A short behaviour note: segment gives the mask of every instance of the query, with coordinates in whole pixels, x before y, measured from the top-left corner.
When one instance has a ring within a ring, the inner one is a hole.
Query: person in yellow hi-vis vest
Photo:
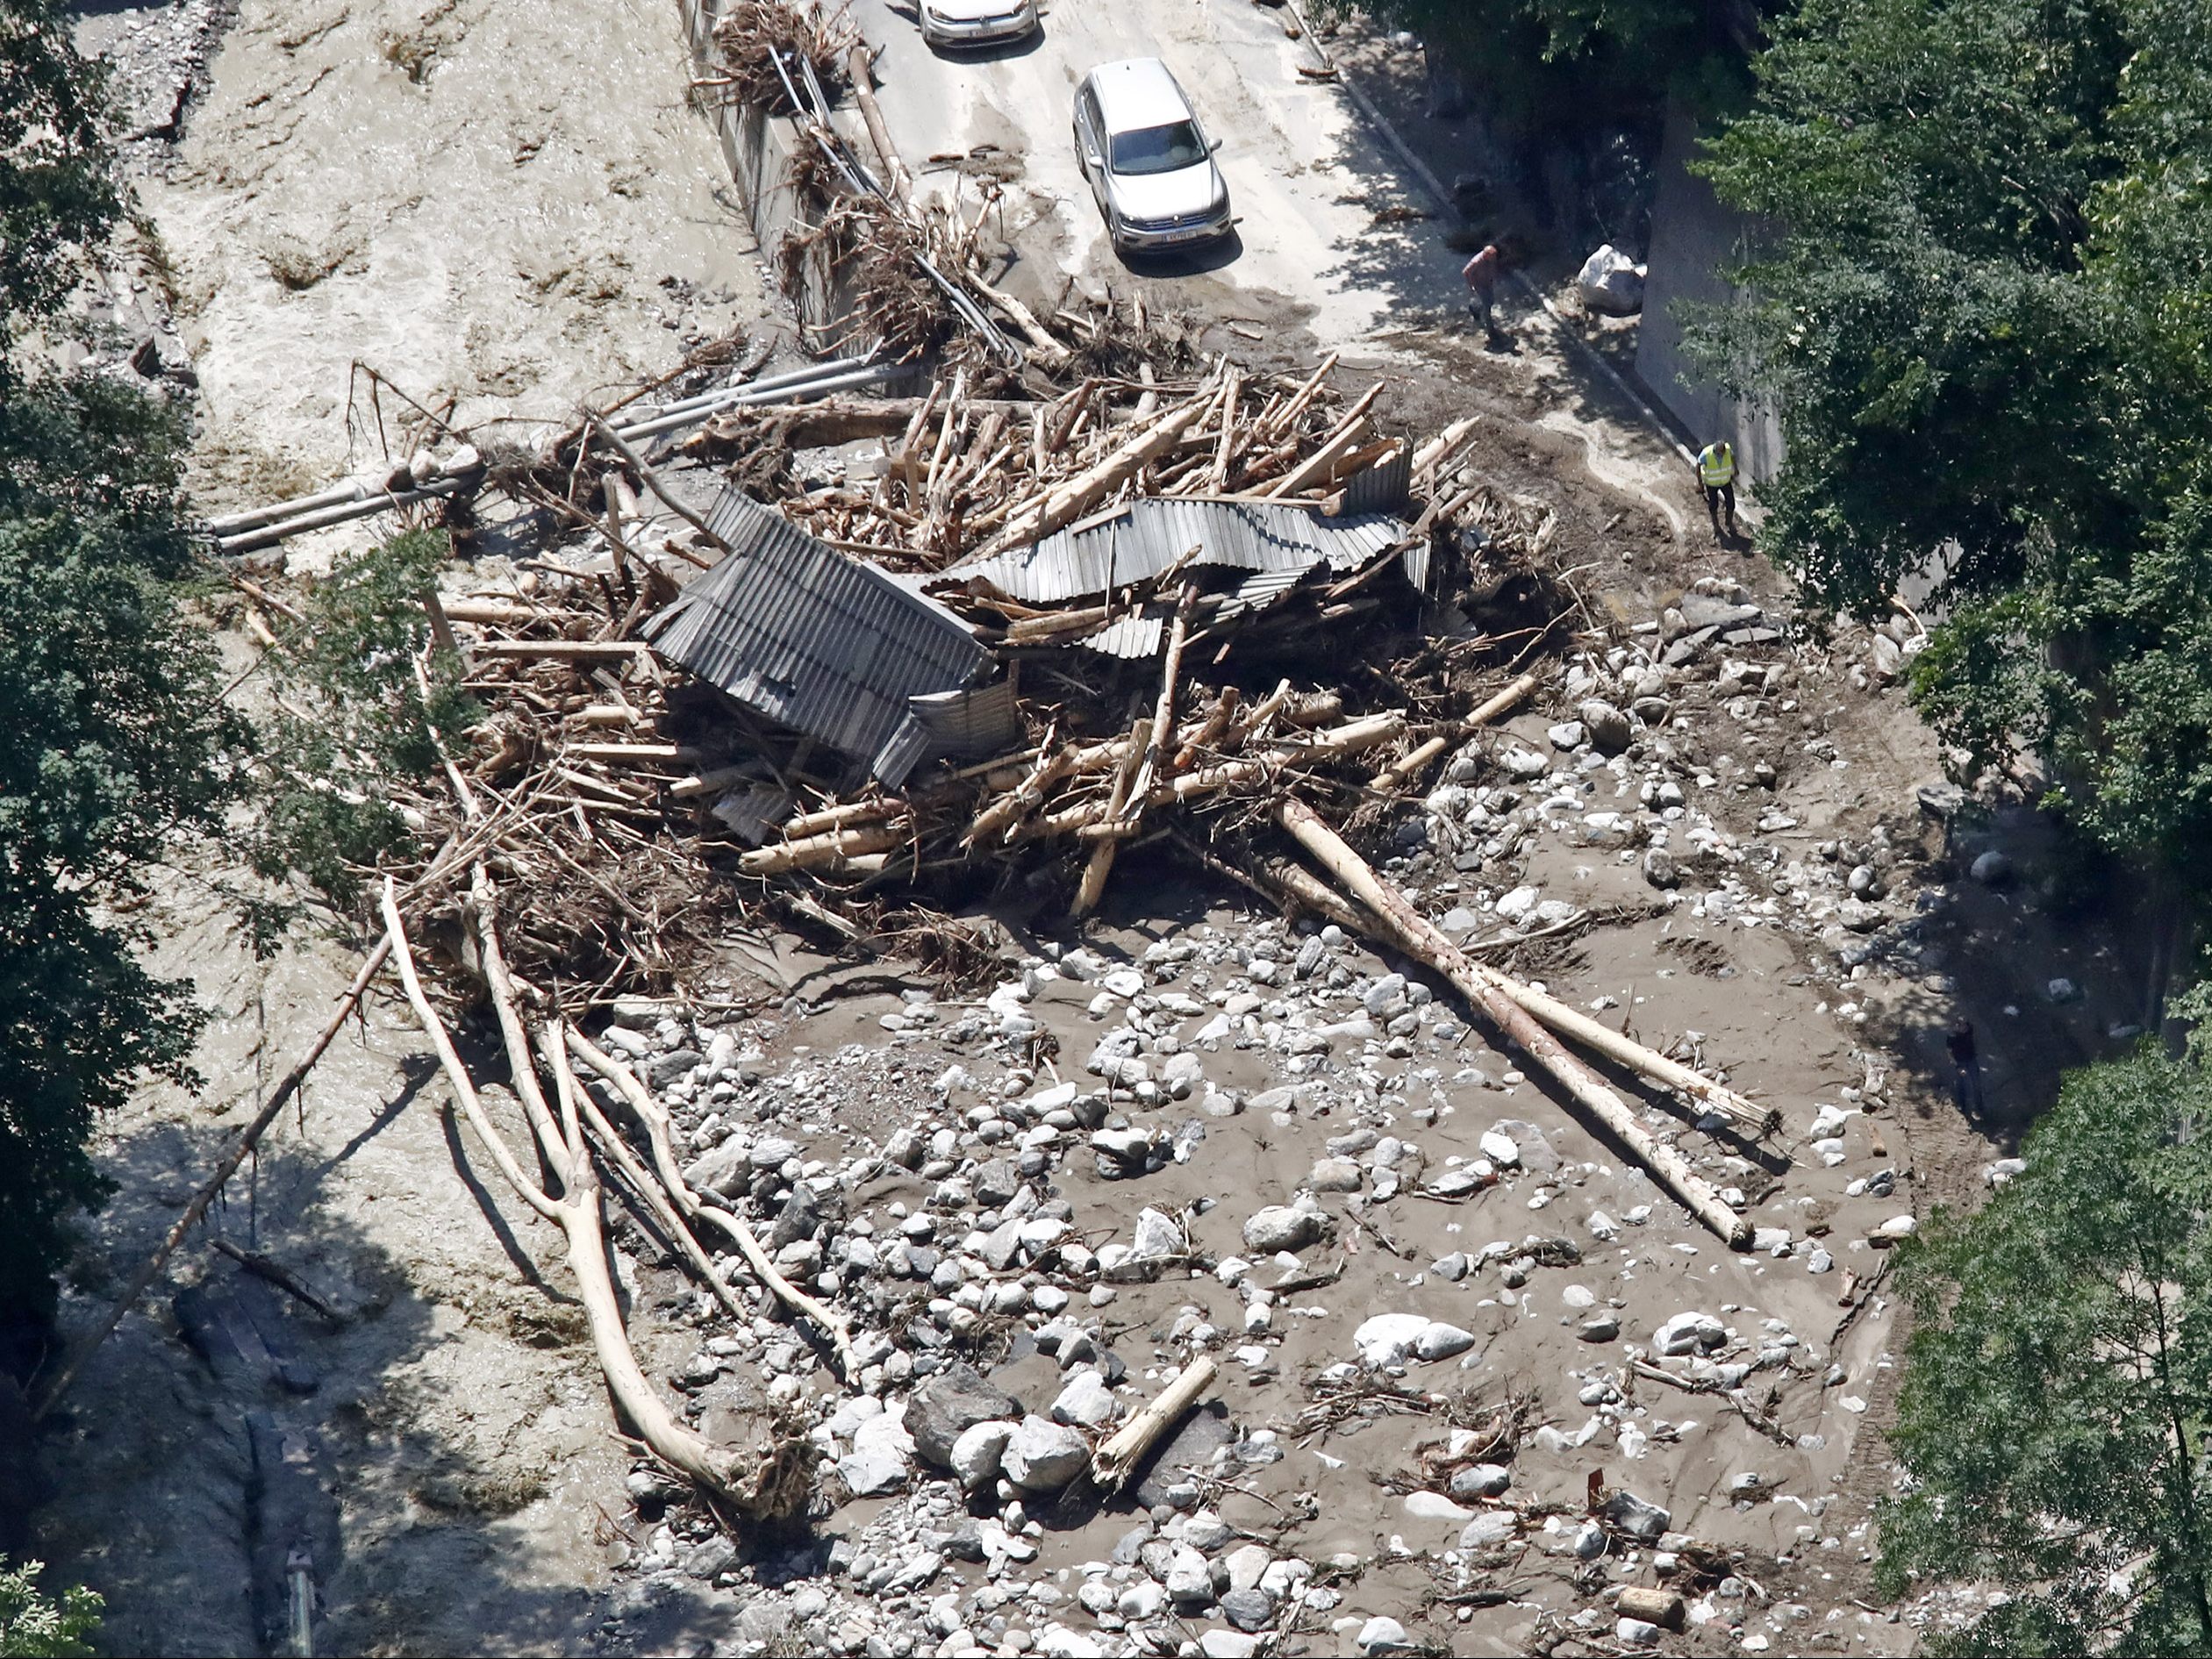
[[[1717,440],[1706,446],[1696,457],[1697,470],[1716,540],[1721,536],[1722,514],[1724,508],[1729,537],[1737,536],[1734,482],[1736,466],[1731,445],[1724,440]]]

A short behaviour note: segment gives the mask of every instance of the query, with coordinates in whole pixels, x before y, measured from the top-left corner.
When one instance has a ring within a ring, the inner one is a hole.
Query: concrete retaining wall
[[[1707,182],[1689,174],[1686,164],[1694,157],[1695,126],[1686,115],[1677,110],[1669,115],[1659,166],[1659,182],[1652,211],[1646,289],[1636,361],[1637,374],[1664,406],[1694,435],[1693,447],[1723,435],[1735,443],[1739,465],[1755,483],[1772,476],[1782,457],[1782,438],[1775,412],[1742,404],[1696,375],[1681,351],[1682,325],[1670,313],[1672,302],[1722,303],[1735,292],[1719,272],[1736,260],[1739,245],[1753,227],[1752,221],[1720,204]]]
[[[764,261],[780,274],[782,247],[793,231],[812,222],[792,182],[791,157],[808,141],[795,118],[719,100],[709,111],[735,186]],[[809,345],[827,343],[827,334],[850,313],[849,296],[843,294],[826,255],[818,250],[808,256],[801,294],[789,294],[803,323],[820,333]],[[695,68],[703,75],[712,72],[715,0],[678,0]]]

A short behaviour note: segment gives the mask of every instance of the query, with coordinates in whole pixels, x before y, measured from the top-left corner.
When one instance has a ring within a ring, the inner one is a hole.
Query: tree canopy
[[[1722,197],[1772,228],[1740,274],[1755,299],[1701,316],[1693,334],[1707,359],[1739,393],[1779,399],[1787,457],[1763,494],[1765,546],[1822,603],[1881,613],[1903,580],[1943,554],[1942,620],[1912,682],[1919,707],[1977,769],[2027,745],[2042,754],[2061,785],[2053,801],[2115,848],[2149,851],[2177,864],[2212,831],[2212,18],[2184,0],[1806,0],[1757,63],[1757,105],[1713,141],[1705,167]]]
[[[35,1363],[55,1299],[52,1273],[66,1250],[68,1219],[105,1190],[86,1148],[96,1117],[149,1072],[182,1076],[199,1018],[184,983],[161,981],[142,965],[146,933],[117,902],[146,892],[148,874],[182,838],[214,827],[238,790],[246,728],[221,705],[213,647],[180,613],[178,591],[191,563],[182,518],[175,421],[162,406],[112,377],[59,375],[32,346],[39,330],[53,327],[117,205],[98,129],[98,79],[74,54],[60,10],[47,0],[0,0],[0,346],[15,348],[0,364],[0,1368],[20,1374]]]
[[[1882,1589],[1896,1598],[1927,1579],[2001,1584],[2009,1597],[1938,1647],[1964,1654],[2200,1653],[2212,1646],[2212,1471],[2204,1456],[2212,1403],[2212,1076],[2194,1062],[2148,1054],[2074,1073],[2022,1148],[2028,1167],[1972,1217],[1937,1217],[1904,1252],[1899,1278],[1916,1316],[1893,1441],[1911,1483],[1879,1515]]]

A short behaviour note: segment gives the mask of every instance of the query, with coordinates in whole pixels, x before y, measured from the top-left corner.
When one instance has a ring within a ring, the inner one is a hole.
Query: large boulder
[[[993,1386],[970,1364],[956,1362],[915,1391],[909,1403],[904,1423],[918,1455],[938,1468],[952,1468],[953,1448],[963,1431],[979,1423],[1021,1418],[1025,1410],[1020,1401]]]
[[[1328,1238],[1333,1227],[1328,1217],[1318,1209],[1278,1205],[1263,1208],[1245,1222],[1241,1234],[1246,1248],[1266,1254],[1300,1250]]]
[[[1610,315],[1632,315],[1643,310],[1645,269],[1609,243],[1601,246],[1587,258],[1577,276],[1577,292],[1590,310]]]
[[[1054,1493],[1067,1486],[1090,1466],[1090,1444],[1079,1432],[1041,1417],[1028,1416],[1015,1427],[1004,1448],[1001,1468],[1006,1479],[1027,1492]]]

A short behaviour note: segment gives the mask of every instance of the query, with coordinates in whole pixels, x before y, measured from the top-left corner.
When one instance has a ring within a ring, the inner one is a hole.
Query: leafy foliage
[[[2011,1595],[1944,1646],[1958,1653],[2203,1652],[2212,1642],[2212,1477],[2203,1458],[2212,1398],[2212,1076],[2201,1064],[2147,1053],[2074,1073],[2022,1148],[2029,1167],[1971,1218],[1940,1217],[1904,1250],[1899,1278],[1917,1315],[1893,1441],[1913,1484],[1882,1510],[1879,1575],[1886,1595],[1908,1594],[1915,1579],[1997,1583]]]
[[[44,1564],[34,1560],[11,1570],[0,1560],[0,1659],[80,1659],[97,1651],[89,1642],[98,1630],[104,1598],[82,1585],[64,1590],[59,1600],[39,1592],[35,1584]]]
[[[0,0],[0,397],[21,377],[14,352],[25,330],[58,313],[83,271],[83,252],[103,239],[118,207],[104,136],[104,83],[97,68],[79,57],[71,43],[69,15],[56,0]]]
[[[407,833],[385,786],[396,777],[424,777],[437,769],[439,739],[458,736],[475,722],[480,711],[458,688],[460,664],[448,654],[433,652],[425,602],[445,551],[440,537],[413,530],[366,553],[342,559],[310,599],[305,620],[283,638],[285,661],[277,733],[269,756],[280,782],[270,793],[267,829],[255,850],[256,862],[272,876],[297,869],[336,902],[351,905],[361,895],[361,872]],[[419,657],[426,660],[423,681],[414,672]]]
[[[1758,299],[1696,319],[1701,354],[1736,391],[1779,398],[1788,453],[1779,478],[1763,490],[1765,547],[1827,604],[1875,614],[1903,579],[1949,548],[1944,621],[1912,681],[1920,708],[1977,770],[2028,744],[2044,754],[2064,785],[2055,802],[2108,845],[2180,861],[2212,831],[2212,22],[2184,0],[1807,0],[1757,63],[1758,105],[1712,143],[1706,168],[1722,197],[1779,228],[1740,274]]]
[[[105,1191],[85,1148],[95,1117],[148,1071],[181,1078],[199,1019],[186,985],[150,976],[138,954],[147,936],[124,903],[146,892],[147,873],[183,838],[215,828],[240,789],[247,730],[218,703],[213,648],[181,615],[177,594],[190,559],[180,517],[175,424],[159,405],[111,380],[53,374],[25,343],[56,317],[115,204],[98,134],[98,79],[75,56],[60,10],[43,0],[0,0],[0,1367],[23,1373],[34,1362],[55,1298],[50,1273],[65,1251],[68,1219]]]

